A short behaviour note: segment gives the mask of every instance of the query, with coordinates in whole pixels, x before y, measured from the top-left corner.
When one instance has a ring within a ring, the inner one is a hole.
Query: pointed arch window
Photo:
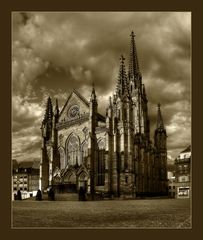
[[[88,145],[87,141],[85,141],[82,146],[82,163],[86,164],[87,163],[88,151]]]
[[[60,161],[60,169],[64,169],[67,163],[65,161],[65,154],[64,149],[60,147],[59,149]]]
[[[105,143],[104,139],[102,139],[98,141],[98,156],[97,173],[97,185],[99,186],[103,186],[105,183]]]
[[[72,165],[80,165],[80,149],[79,138],[77,136],[73,135],[71,135],[67,143],[67,164]]]

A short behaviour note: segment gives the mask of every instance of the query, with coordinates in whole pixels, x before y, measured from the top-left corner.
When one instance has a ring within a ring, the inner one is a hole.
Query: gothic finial
[[[133,38],[135,37],[135,36],[133,29],[130,36]]]

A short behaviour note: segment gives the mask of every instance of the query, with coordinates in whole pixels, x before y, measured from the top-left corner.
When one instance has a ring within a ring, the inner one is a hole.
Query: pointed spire
[[[131,35],[130,51],[129,66],[129,70],[128,72],[129,78],[134,78],[132,77],[136,78],[138,75],[142,75],[140,73],[138,61],[136,46],[135,41],[135,35],[133,31],[132,30],[130,37]]]
[[[158,103],[158,107],[157,120],[157,129],[164,129],[164,124],[161,112],[160,105],[161,107],[160,103]]]
[[[54,114],[56,116],[60,115],[59,114],[59,110],[58,103],[58,99],[56,97],[56,101]]]
[[[126,73],[124,61],[126,59],[122,56],[124,55],[121,55],[120,60],[120,66],[118,79],[117,84],[116,91],[118,96],[121,96],[125,94],[128,95],[129,93],[129,89],[127,75]]]
[[[49,95],[47,102],[46,110],[44,118],[43,122],[44,121],[52,120],[53,114],[53,109],[51,99]]]
[[[95,100],[93,101],[97,101],[96,96],[95,89],[95,85],[93,80],[92,84],[92,88],[91,99],[91,101]]]

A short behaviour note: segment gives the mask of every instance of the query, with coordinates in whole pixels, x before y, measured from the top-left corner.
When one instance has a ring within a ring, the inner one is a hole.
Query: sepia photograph
[[[12,104],[12,148],[11,171],[11,225],[13,229],[192,229],[192,155],[191,132],[191,40],[191,12],[123,12],[73,12],[13,11],[11,15],[11,58],[12,86],[11,90]]]

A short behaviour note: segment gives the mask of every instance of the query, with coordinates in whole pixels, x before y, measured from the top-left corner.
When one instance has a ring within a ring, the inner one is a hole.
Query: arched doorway
[[[97,171],[97,185],[100,186],[104,186],[105,182],[105,140],[101,138],[101,139],[98,140],[98,154]]]
[[[64,185],[64,192],[77,192],[77,186],[76,188],[77,184],[76,173],[74,171],[70,171],[69,173],[68,171],[64,177],[63,181]]]
[[[57,174],[54,178],[53,176],[53,187],[55,191],[55,192],[62,193],[63,191],[62,182],[61,184],[61,179]]]
[[[88,188],[88,177],[86,172],[84,171],[82,172],[81,172],[78,178],[78,189],[79,191],[80,187],[84,188],[85,192],[87,192]]]

